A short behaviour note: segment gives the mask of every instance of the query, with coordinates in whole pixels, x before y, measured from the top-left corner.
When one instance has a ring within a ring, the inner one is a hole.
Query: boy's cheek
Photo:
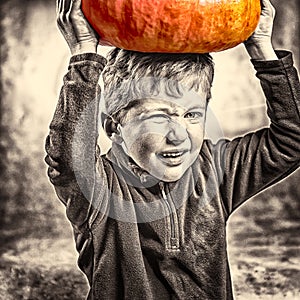
[[[140,153],[141,156],[147,156],[148,153],[155,152],[159,151],[163,146],[165,138],[163,135],[157,134],[153,134],[148,132],[146,133],[132,134],[135,136],[128,139],[127,138],[127,142],[125,141],[127,145],[131,152],[136,152]]]

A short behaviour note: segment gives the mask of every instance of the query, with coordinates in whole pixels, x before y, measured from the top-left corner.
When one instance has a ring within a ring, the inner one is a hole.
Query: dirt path
[[[3,254],[0,264],[0,300],[40,300],[49,299],[58,300],[62,299],[79,300],[84,299],[87,292],[87,285],[84,277],[76,267],[76,254],[73,245],[72,239],[60,239],[55,241],[52,239],[24,239],[16,243],[16,248],[9,250]]]
[[[299,234],[300,228],[299,220],[289,218],[288,220],[282,213],[278,199],[271,199],[268,201],[274,205],[268,211],[262,210],[255,203],[259,203],[260,199],[256,199],[254,202],[241,208],[239,212],[233,215],[228,228],[229,236],[229,255],[230,259],[236,298],[236,300],[252,300],[261,299],[266,300],[270,299],[279,300],[284,299],[293,300],[300,299],[300,238]]]

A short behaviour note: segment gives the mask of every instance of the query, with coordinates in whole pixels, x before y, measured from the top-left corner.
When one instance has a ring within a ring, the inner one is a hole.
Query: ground
[[[277,198],[269,199],[268,203],[273,203],[273,207],[268,211],[263,214],[259,211],[259,205],[255,206],[261,199],[259,197],[250,204],[245,206],[233,217],[229,226],[230,235],[229,244],[230,246],[229,251],[235,291],[236,300],[252,300],[259,299],[266,300],[270,299],[277,300],[285,299],[292,300],[300,299],[300,255],[299,219],[287,218],[283,212],[284,206],[280,199]]]

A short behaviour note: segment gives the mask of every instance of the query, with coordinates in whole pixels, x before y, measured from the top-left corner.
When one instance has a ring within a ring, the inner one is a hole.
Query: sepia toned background
[[[55,1],[43,0],[2,0],[0,5],[1,17],[1,80],[0,125],[0,300],[29,299],[84,299],[87,289],[86,280],[76,266],[76,255],[70,226],[64,214],[64,208],[57,199],[46,175],[44,142],[55,107],[63,76],[67,69],[69,57],[69,51],[55,24]],[[299,235],[300,223],[300,171],[256,197],[243,206],[230,218],[228,238],[234,285],[237,300],[256,299],[300,299],[300,239]],[[233,137],[269,124],[265,114],[264,98],[252,67],[242,45],[234,49],[214,54],[216,73],[211,106],[223,129],[225,136]],[[299,0],[271,1],[277,9],[274,32],[274,47],[293,50],[296,66],[299,71],[299,12],[300,5]]]

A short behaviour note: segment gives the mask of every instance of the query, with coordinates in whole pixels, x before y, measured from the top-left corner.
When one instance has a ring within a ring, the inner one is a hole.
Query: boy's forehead
[[[197,106],[205,108],[207,104],[207,92],[201,91],[197,92],[193,90],[185,90],[180,97],[175,97],[172,95],[168,95],[165,91],[160,91],[157,95],[153,96],[152,95],[136,101],[136,105],[142,105],[146,102],[149,109],[156,107],[157,105],[168,106],[173,108],[180,107],[183,109],[189,109],[192,107]]]
[[[105,107],[104,111],[109,115],[112,115],[125,109],[127,112],[138,106],[146,99],[152,99],[154,103],[159,101],[163,101],[173,103],[186,109],[188,109],[192,106],[198,105],[206,108],[208,98],[210,98],[210,90],[207,86],[206,82],[199,83],[199,85],[194,85],[190,83],[166,78],[143,77],[122,81],[118,87],[105,89],[103,94],[102,92],[103,99],[100,103],[104,103]]]

